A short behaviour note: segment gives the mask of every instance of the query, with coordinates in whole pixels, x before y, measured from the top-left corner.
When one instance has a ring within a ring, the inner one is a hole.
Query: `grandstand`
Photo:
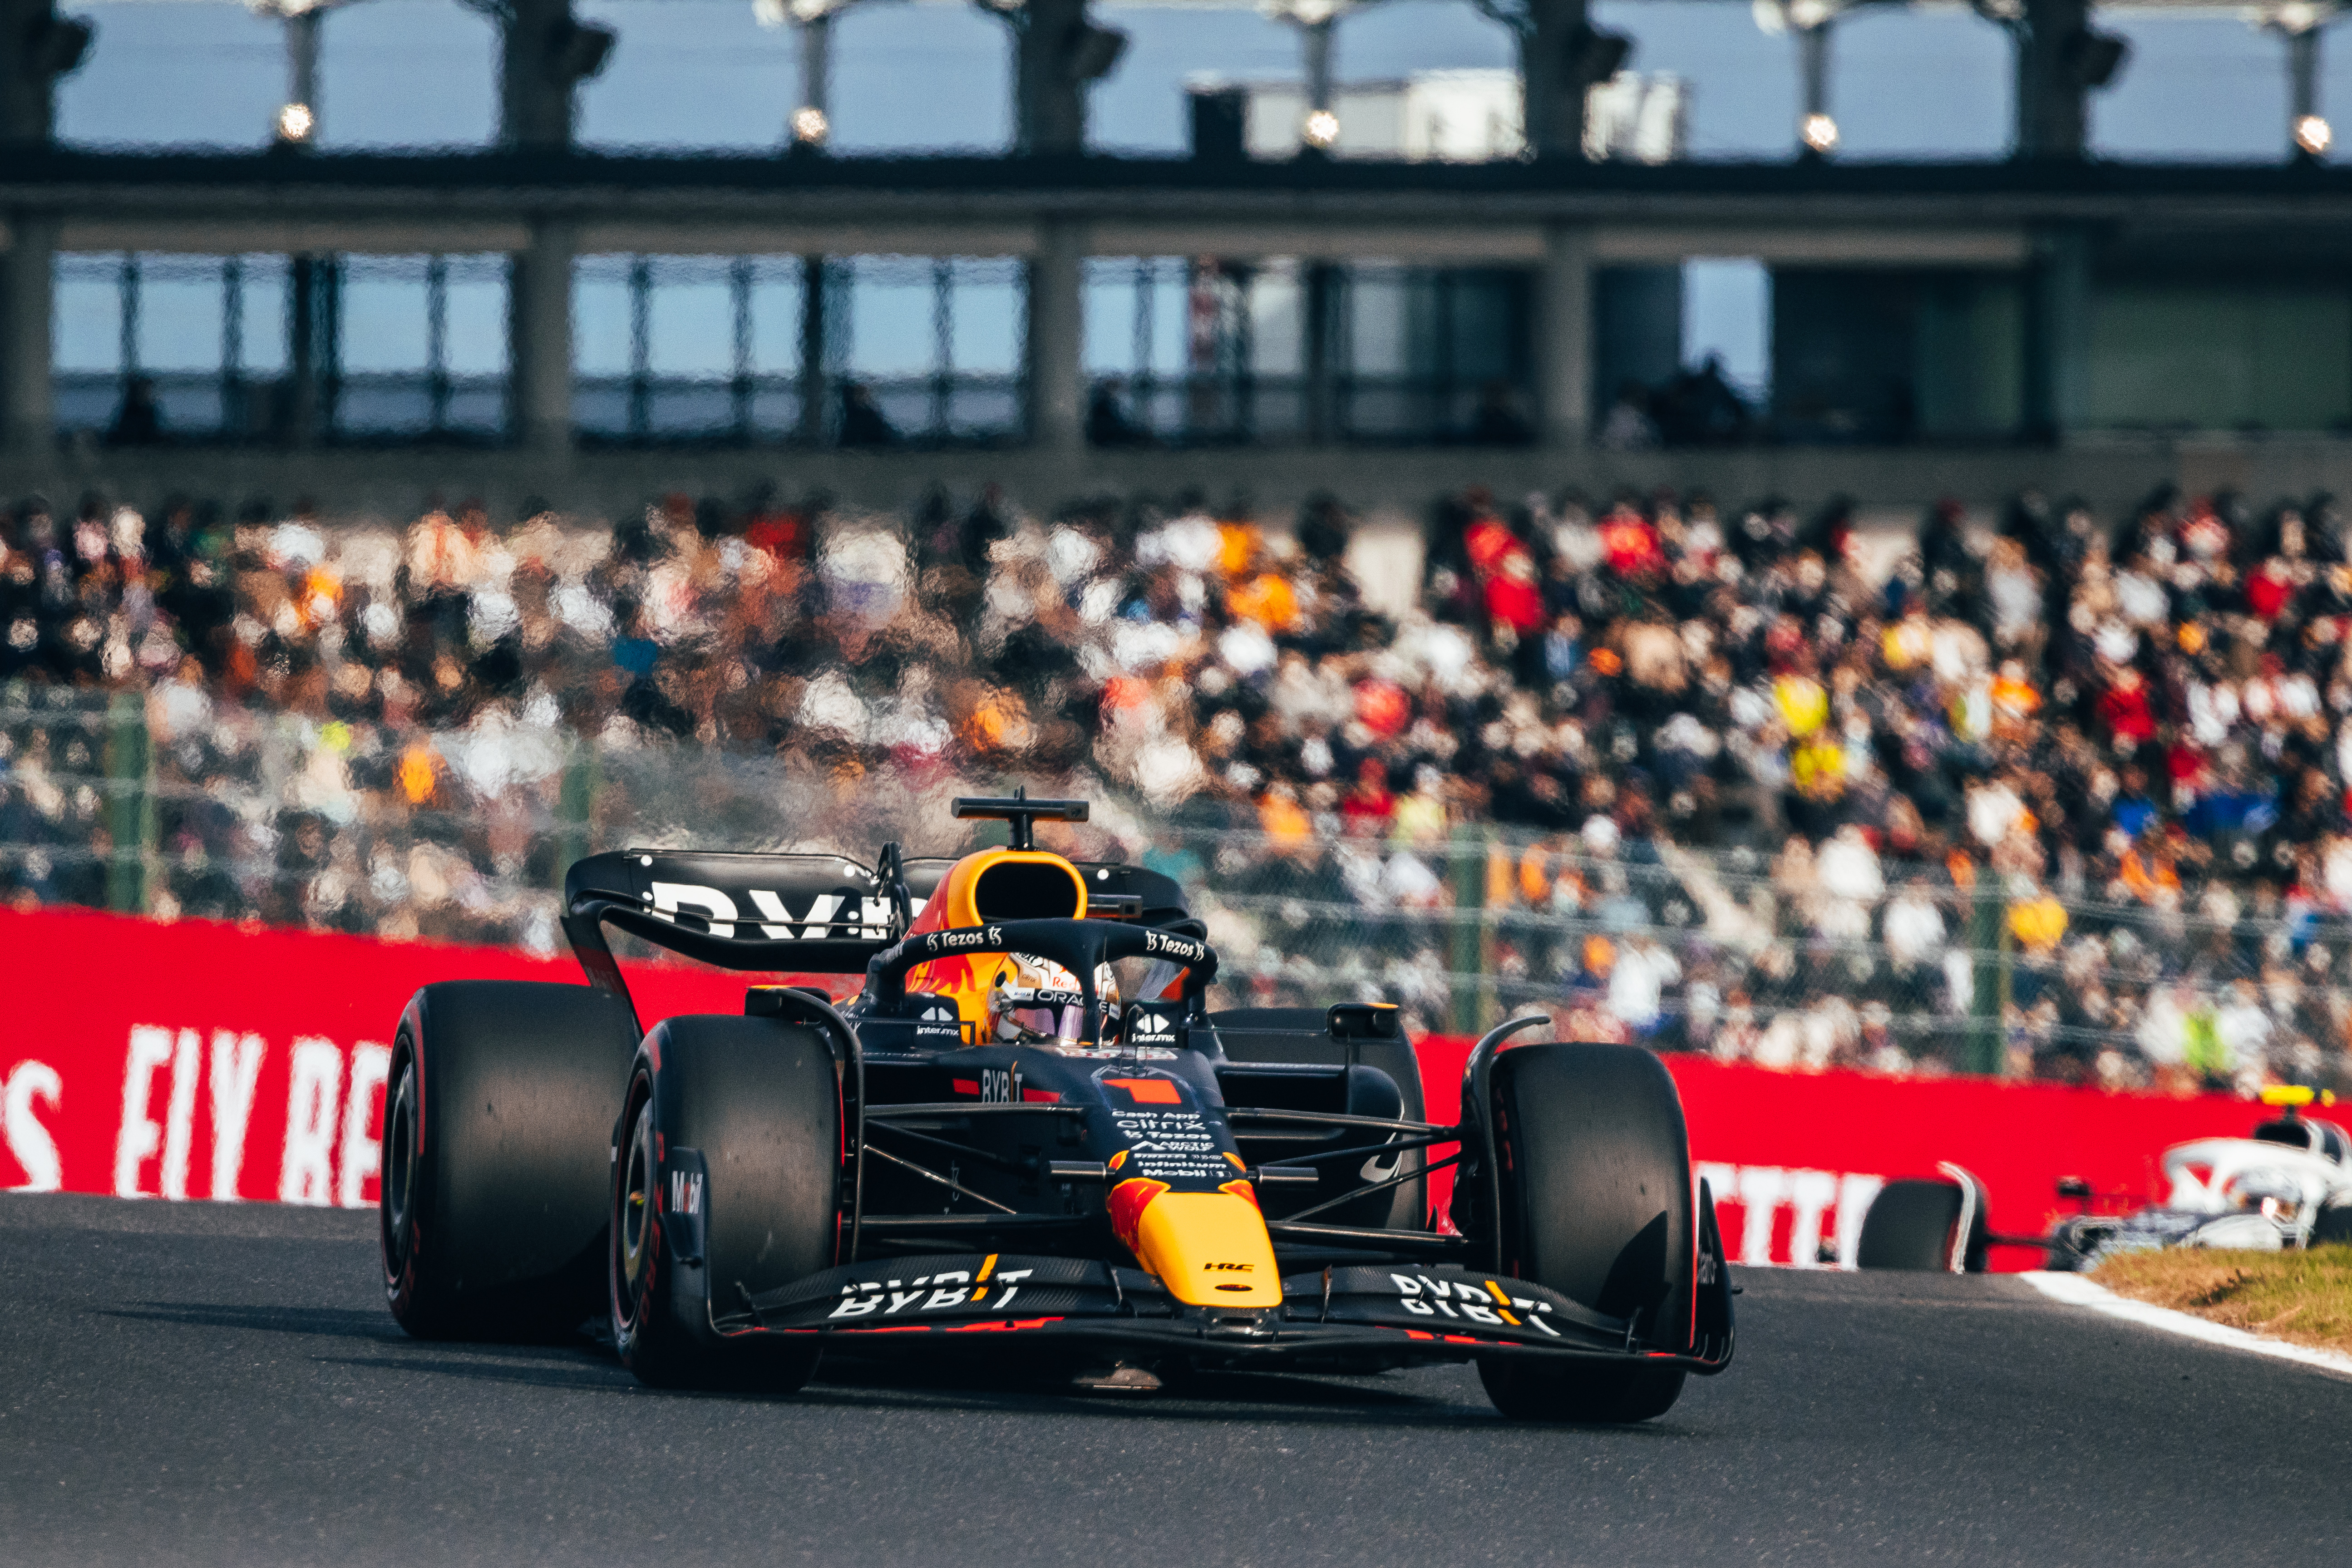
[[[1195,82],[1188,157],[1108,155],[1087,137],[1087,86],[1119,47],[1074,0],[1013,6],[1016,132],[1004,155],[848,156],[827,148],[831,6],[790,6],[803,68],[788,144],[754,155],[614,154],[573,143],[574,96],[614,42],[551,0],[506,6],[498,144],[431,153],[319,150],[313,58],[323,10],[290,8],[291,90],[268,150],[89,149],[51,137],[51,88],[91,41],[46,3],[9,2],[0,491],[0,893],[16,901],[551,948],[563,865],[632,839],[856,848],[1014,780],[1103,802],[1080,848],[1139,857],[1192,887],[1238,987],[1263,1000],[1342,994],[1399,1001],[1423,1027],[1471,1028],[1522,1004],[1554,1008],[1570,1031],[1787,1067],[2019,1073],[2114,1087],[2343,1083],[2352,1068],[2352,542],[2338,503],[2352,419],[2352,204],[2315,106],[2319,12],[2281,14],[2299,140],[2268,166],[2116,163],[2086,156],[2086,102],[2121,57],[2079,4],[1992,8],[2017,42],[2015,158],[1922,165],[1843,156],[1822,82],[1833,7],[1790,6],[1804,151],[1769,163],[1679,158],[1671,126],[1622,159],[1574,106],[1632,100],[1623,42],[1568,0],[1494,5],[1521,53],[1519,83],[1453,81],[1520,118],[1471,160],[1316,121],[1435,88],[1346,91],[1329,66],[1338,10],[1300,11],[1306,80],[1291,96]],[[1769,387],[1685,362],[1679,303],[1686,262],[1727,256],[1769,273]],[[360,300],[421,300],[419,369],[348,363]],[[655,330],[680,298],[722,302],[731,357],[679,373]],[[221,349],[199,367],[142,358],[155,310],[213,311]],[[852,327],[882,317],[928,326],[930,360],[885,374],[857,362]],[[59,361],[96,318],[121,346],[104,366]],[[1268,118],[1297,114],[1297,152],[1268,157]]]
[[[1189,884],[1238,986],[1265,1000],[1339,993],[1399,1001],[1424,1026],[1470,1026],[1527,1003],[1555,1008],[1573,1031],[1788,1066],[2012,1072],[2125,1087],[2342,1082],[2352,998],[2352,850],[2343,737],[2352,734],[2352,570],[2339,511],[2158,495],[2121,520],[2025,496],[1990,531],[1941,508],[1910,546],[1876,552],[1847,517],[1674,495],[1496,504],[1476,489],[1434,508],[1423,536],[1370,553],[1328,502],[1281,536],[1234,509],[1141,500],[1031,517],[991,492],[895,515],[674,498],[613,530],[463,509],[388,531],[193,502],[14,515],[0,563],[0,881],[13,900],[553,948],[561,868],[583,852],[639,841],[864,849],[892,831],[954,832],[946,798],[1015,778],[1103,801],[1078,848],[1138,858]],[[1404,581],[1402,607],[1367,602],[1383,574]]]

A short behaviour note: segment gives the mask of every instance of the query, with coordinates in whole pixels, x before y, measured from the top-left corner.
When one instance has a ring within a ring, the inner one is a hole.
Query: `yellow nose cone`
[[[1174,1300],[1186,1304],[1207,1307],[1265,1308],[1279,1306],[1283,1299],[1276,1264],[1261,1212],[1250,1199],[1229,1193],[1166,1193],[1150,1199],[1138,1218],[1133,1247],[1139,1258]]]

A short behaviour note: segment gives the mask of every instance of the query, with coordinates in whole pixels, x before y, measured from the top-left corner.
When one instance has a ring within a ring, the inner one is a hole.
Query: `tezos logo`
[[[1197,962],[1203,951],[1199,944],[1183,939],[1167,935],[1155,930],[1147,930],[1145,933],[1146,950],[1149,954],[1165,954],[1173,958],[1192,962]]]

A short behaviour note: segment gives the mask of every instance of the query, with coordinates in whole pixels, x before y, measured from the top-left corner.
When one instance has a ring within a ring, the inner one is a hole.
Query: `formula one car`
[[[873,868],[836,856],[631,850],[584,858],[566,877],[566,929],[589,985],[463,981],[420,990],[399,1021],[387,1099],[381,1228],[385,1293],[397,1321],[419,1337],[484,1338],[568,1331],[602,1316],[625,1364],[652,1384],[794,1389],[826,1352],[1020,1354],[1087,1387],[1146,1390],[1193,1368],[1370,1372],[1430,1362],[1475,1362],[1495,1405],[1509,1417],[1631,1422],[1664,1413],[1691,1374],[1721,1372],[1733,1355],[1732,1290],[1709,1192],[1694,1179],[1678,1095],[1657,1058],[1635,1047],[1566,1043],[1501,1047],[1540,1018],[1518,1018],[1487,1034],[1471,1056],[1455,1121],[1426,1117],[1415,1058],[1391,1006],[1206,1010],[1219,961],[1171,879],[1139,868],[1075,861],[1034,847],[1034,820],[1085,821],[1087,804],[1015,796],[956,801],[956,816],[1007,821],[1012,847],[927,861],[886,846]],[[863,993],[843,1006],[812,987],[752,985],[742,1016],[676,1016],[641,1032],[605,927],[738,971],[864,974]],[[1427,1176],[1457,1167],[1450,1226],[1429,1212]],[[1119,1006],[1119,964],[1147,971]]]
[[[2116,1254],[2173,1247],[2276,1250],[2352,1242],[2352,1140],[2337,1124],[2298,1115],[2300,1107],[2334,1098],[2293,1087],[2265,1090],[2263,1099],[2284,1114],[2255,1127],[2249,1137],[2199,1140],[2172,1146],[2161,1157],[2168,1194],[2164,1203],[2121,1214],[2080,1213],[2059,1219],[2044,1237],[2000,1237],[1986,1224],[1989,1194],[1980,1180],[1958,1165],[1943,1163],[1939,1179],[1892,1181],[1877,1194],[1865,1216],[1856,1258],[1861,1268],[1960,1272],[1983,1270],[1991,1247],[2035,1247],[2046,1253],[2043,1267],[2053,1271],[2085,1271]],[[2057,1186],[2060,1198],[2090,1205],[2089,1185],[2070,1177]]]

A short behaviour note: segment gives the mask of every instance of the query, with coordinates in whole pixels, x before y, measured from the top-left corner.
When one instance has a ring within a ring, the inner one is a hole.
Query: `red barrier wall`
[[[94,912],[0,912],[0,943],[7,983],[0,1011],[0,1186],[192,1198],[236,1198],[364,1206],[375,1203],[383,1078],[400,1013],[415,988],[436,980],[480,977],[584,983],[577,963],[477,947],[258,930],[199,920],[167,925]],[[745,980],[715,971],[663,964],[629,966],[629,980],[645,1024],[685,1011],[740,1011]]]
[[[7,985],[0,1019],[0,1188],[373,1205],[388,1047],[405,1000],[422,984],[457,977],[582,981],[576,963],[481,948],[255,930],[194,920],[166,925],[92,912],[0,913]],[[2247,1131],[2265,1113],[2242,1100],[2118,1095],[1970,1079],[1896,1080],[1848,1073],[1797,1075],[1672,1057],[1697,1158],[1717,1195],[1728,1247],[1749,1262],[1810,1260],[1827,1244],[1848,1258],[1867,1197],[1887,1178],[1931,1173],[1946,1159],[1969,1167],[1990,1186],[1996,1230],[2037,1233],[2053,1213],[2055,1179],[2078,1174],[2120,1200],[2150,1197],[2157,1153],[2171,1142]],[[627,972],[644,1024],[683,1012],[739,1010],[746,977],[687,965],[632,964]],[[1452,1115],[1469,1041],[1433,1036],[1420,1046],[1431,1113]],[[2035,1254],[1996,1253],[1997,1267],[2034,1267]]]
[[[2224,1096],[2159,1097],[1975,1079],[1900,1079],[1851,1072],[1787,1073],[1678,1054],[1664,1058],[1679,1088],[1699,1174],[1711,1184],[1727,1247],[1738,1260],[1786,1263],[1814,1258],[1825,1241],[1849,1266],[1868,1198],[1886,1179],[1935,1175],[1939,1161],[1959,1163],[1984,1180],[1991,1195],[1990,1224],[1998,1234],[2039,1235],[2061,1210],[2053,1191],[2060,1176],[2082,1176],[2111,1205],[2126,1206],[2162,1196],[2157,1158],[2168,1144],[2209,1136],[2242,1136],[2275,1111]],[[1462,1072],[1472,1041],[1431,1036],[1419,1046],[1431,1115],[1450,1120],[1458,1105]],[[1991,1254],[1996,1269],[2039,1268],[2038,1251],[2005,1247]]]

